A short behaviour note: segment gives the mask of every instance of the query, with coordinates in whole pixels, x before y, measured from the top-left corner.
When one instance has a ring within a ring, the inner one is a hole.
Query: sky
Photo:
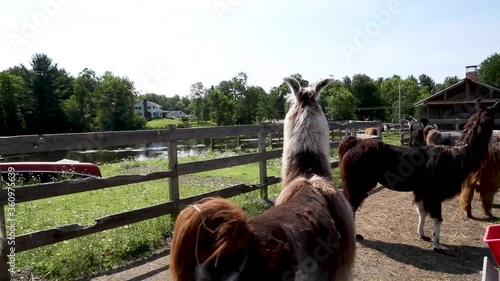
[[[199,81],[207,87],[232,78],[240,72],[248,74],[248,84],[263,87],[266,91],[281,84],[285,76],[298,73],[312,83],[331,75],[337,78],[362,73],[373,78],[427,74],[440,84],[446,76],[465,77],[465,65],[476,65],[495,52],[500,53],[500,0],[463,1],[459,0],[348,0],[121,0],[22,0],[16,1],[0,0],[0,71],[19,64],[28,66],[34,53],[43,53],[75,77],[86,67],[101,75],[106,71],[131,79],[139,93],[155,93],[168,96],[178,95],[185,96],[190,94],[190,85]]]

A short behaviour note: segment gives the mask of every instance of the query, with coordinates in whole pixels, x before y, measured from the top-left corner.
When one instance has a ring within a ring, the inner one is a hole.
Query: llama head
[[[320,81],[316,84],[314,86],[302,87],[299,82],[295,78],[291,77],[287,77],[283,79],[289,87],[292,93],[289,97],[292,107],[297,106],[300,108],[304,108],[308,106],[313,107],[319,108],[321,110],[319,103],[320,94],[321,90],[336,80],[332,78],[327,78]]]
[[[471,140],[476,134],[481,139],[490,139],[494,124],[496,113],[500,100],[498,100],[491,106],[486,106],[481,103],[481,98],[477,98],[475,102],[475,106],[478,111],[471,116],[468,120],[463,129],[462,135],[457,144],[460,143],[464,144]]]

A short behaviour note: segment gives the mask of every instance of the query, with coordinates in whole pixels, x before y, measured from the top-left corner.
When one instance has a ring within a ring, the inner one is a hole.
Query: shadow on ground
[[[491,260],[492,256],[488,248],[463,245],[451,245],[441,244],[445,252],[443,255],[432,251],[432,246],[427,249],[420,248],[412,245],[403,244],[372,240],[363,240],[358,243],[366,247],[377,251],[394,260],[420,269],[452,274],[470,274],[482,271],[483,256],[488,256]]]
[[[169,252],[168,250],[164,250],[153,255],[145,259],[141,260],[119,267],[113,269],[108,271],[91,276],[80,279],[77,281],[103,280],[107,280],[109,276],[121,276],[119,273],[126,274],[126,271],[129,271],[135,268],[138,268],[142,266],[147,266],[148,264],[152,264],[165,257],[168,256]],[[133,277],[125,279],[125,277],[117,277],[122,280],[131,281],[139,281],[146,280],[162,272],[166,272],[169,268],[169,264],[165,262],[164,265],[156,267],[151,267],[139,273],[133,275]]]

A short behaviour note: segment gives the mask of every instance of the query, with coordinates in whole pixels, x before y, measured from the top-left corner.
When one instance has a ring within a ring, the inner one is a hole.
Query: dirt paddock
[[[484,256],[493,258],[486,244],[482,241],[485,229],[492,222],[486,220],[480,207],[480,203],[476,196],[473,202],[473,214],[479,219],[471,220],[466,218],[458,210],[458,198],[443,203],[443,214],[444,222],[441,229],[441,244],[445,251],[445,255],[433,252],[432,242],[421,241],[417,233],[418,215],[412,204],[412,193],[403,193],[378,188],[375,193],[369,196],[357,214],[357,224],[358,232],[364,236],[365,240],[358,242],[355,272],[355,280],[385,281],[392,280],[481,280],[482,261]],[[168,274],[168,259],[164,254],[149,260],[90,279],[93,280],[170,280]],[[426,222],[426,235],[432,236],[432,221],[428,218]],[[499,205],[494,205],[493,213],[496,217],[500,214]],[[499,200],[498,195],[495,202]]]

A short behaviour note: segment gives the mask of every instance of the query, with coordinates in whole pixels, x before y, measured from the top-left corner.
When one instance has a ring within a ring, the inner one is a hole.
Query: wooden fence
[[[464,125],[467,123],[468,119],[429,119],[429,124],[435,124],[439,127],[437,128],[440,129],[440,127],[444,126],[444,129],[452,130],[458,132],[460,131],[463,126],[460,125]],[[404,146],[408,145],[411,133],[408,127],[409,126],[402,126],[401,133],[401,145],[405,145]],[[500,120],[495,120],[496,125],[500,124]]]
[[[10,250],[6,228],[6,210],[13,204],[71,194],[161,179],[168,179],[169,201],[159,204],[98,218],[90,225],[70,224],[25,234],[15,237],[15,249],[16,253],[134,223],[170,214],[174,216],[187,205],[208,196],[219,196],[227,198],[259,189],[261,198],[267,199],[267,187],[280,182],[279,175],[268,176],[267,171],[267,160],[281,158],[282,149],[266,151],[266,136],[282,134],[284,124],[262,124],[264,125],[215,127],[176,129],[174,126],[168,129],[132,131],[69,134],[37,135],[0,137],[0,155],[21,154],[67,150],[87,150],[108,147],[126,146],[156,142],[168,142],[168,170],[146,174],[120,175],[102,178],[90,178],[29,185],[16,189],[11,189],[4,186],[0,191],[0,222],[0,280],[10,280],[8,257]],[[179,176],[247,164],[259,162],[259,183],[241,184],[186,198],[179,198]],[[217,159],[184,163],[178,163],[177,142],[182,140],[233,137],[256,136],[259,152]],[[329,126],[332,138],[330,148],[337,148],[340,141],[333,137],[343,133],[356,134],[357,130],[369,127],[381,127],[381,122],[332,123]],[[331,162],[331,168],[338,168],[338,162]]]

